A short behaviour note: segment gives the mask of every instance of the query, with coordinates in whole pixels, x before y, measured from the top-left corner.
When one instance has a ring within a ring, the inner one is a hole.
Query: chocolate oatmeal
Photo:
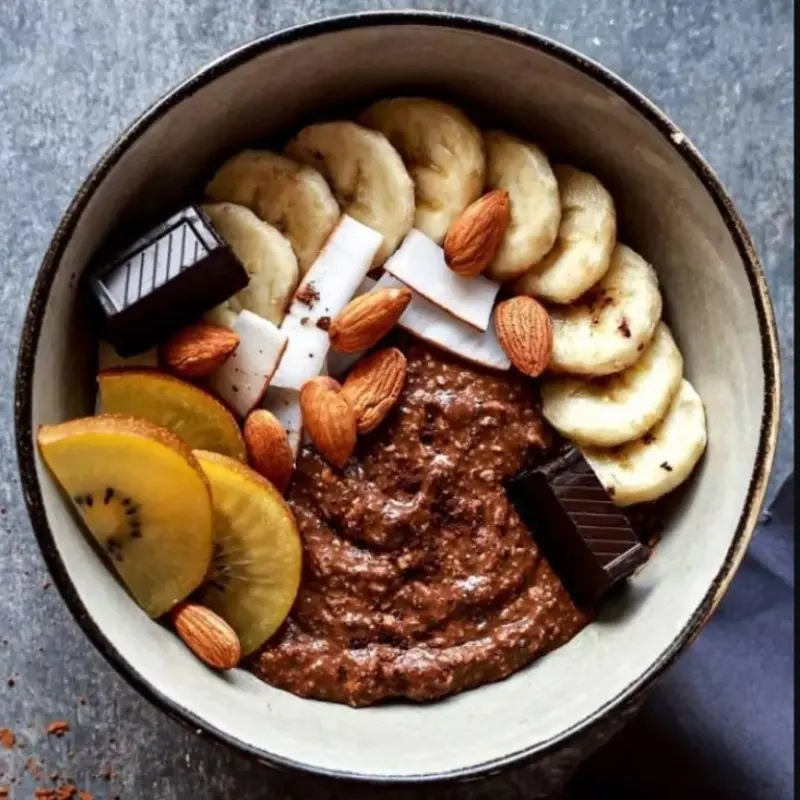
[[[299,594],[286,625],[253,660],[252,669],[267,682],[300,695],[364,706],[394,697],[428,701],[502,678],[571,639],[590,620],[569,597],[506,498],[502,483],[524,466],[541,460],[547,435],[533,384],[515,373],[496,374],[478,370],[419,343],[404,347],[408,360],[408,378],[392,415],[375,433],[360,440],[356,453],[342,472],[335,471],[310,448],[303,449],[288,498],[303,538],[305,570]]]

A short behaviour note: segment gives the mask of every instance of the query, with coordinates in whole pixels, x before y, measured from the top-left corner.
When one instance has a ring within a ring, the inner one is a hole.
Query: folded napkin
[[[564,794],[570,800],[608,797],[617,800],[689,800],[711,798],[744,798],[756,800],[789,800],[794,797],[794,475],[786,480],[769,511],[764,516],[745,559],[720,607],[692,647],[658,684],[633,722],[618,736],[582,766]]]

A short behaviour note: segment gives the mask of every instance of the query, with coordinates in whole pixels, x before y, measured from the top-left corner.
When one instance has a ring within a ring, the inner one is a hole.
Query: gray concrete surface
[[[90,647],[48,580],[24,510],[16,471],[12,426],[14,362],[19,330],[34,275],[54,227],[84,175],[121,129],[152,101],[207,60],[256,35],[323,16],[372,7],[442,9],[500,18],[550,35],[598,59],[637,86],[667,111],[704,152],[734,197],[756,241],[772,287],[781,332],[787,390],[793,386],[793,116],[792,85],[793,5],[791,0],[563,0],[464,0],[408,3],[373,0],[313,0],[309,2],[250,0],[4,0],[0,14],[0,233],[0,506],[0,726],[14,729],[19,745],[10,751],[0,746],[0,787],[16,779],[15,798],[32,798],[35,779],[24,769],[27,758],[36,753],[47,771],[67,775],[97,798],[113,797],[176,800],[215,798],[358,798],[400,796],[507,800],[526,797],[524,771],[480,785],[407,794],[376,792],[275,774],[184,730],[139,697]],[[787,391],[777,479],[789,472],[793,458],[793,405]],[[73,730],[61,739],[45,736],[44,725],[52,719],[67,719]]]

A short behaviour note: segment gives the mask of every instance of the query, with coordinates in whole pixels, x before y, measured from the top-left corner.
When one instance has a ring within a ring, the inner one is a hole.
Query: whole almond
[[[535,299],[527,296],[517,296],[501,302],[495,310],[494,323],[499,344],[512,363],[520,372],[531,377],[537,377],[548,367],[552,353],[552,329],[550,316],[546,309]]]
[[[241,646],[237,635],[231,626],[209,608],[195,603],[187,602],[178,605],[172,612],[172,621],[177,633],[184,643],[205,663],[212,668],[222,670],[234,668],[241,660]]]
[[[201,378],[209,376],[220,367],[235,350],[239,343],[239,335],[229,328],[209,323],[196,323],[182,330],[162,345],[161,357],[165,367],[176,376],[184,378]]]
[[[347,377],[343,386],[343,392],[355,414],[358,433],[364,434],[373,430],[384,420],[394,405],[405,383],[407,364],[406,359],[402,352],[395,348],[388,348],[377,352],[357,362]]]
[[[335,467],[342,468],[355,448],[357,433],[355,414],[345,397],[339,384],[330,377],[317,377],[306,382],[300,391],[300,404],[304,427],[310,439],[320,454]]]
[[[474,277],[484,271],[494,259],[499,249],[510,222],[510,199],[507,191],[499,189],[489,192],[467,207],[449,228],[443,244],[446,262],[452,271],[464,277]]]
[[[294,466],[294,456],[286,432],[278,419],[269,411],[260,409],[252,412],[248,415],[243,428],[243,433],[250,464],[253,468],[274,485],[281,493],[285,492],[292,477]]]
[[[397,322],[411,301],[412,292],[405,287],[374,290],[354,299],[332,321],[329,330],[331,348],[342,353],[355,353],[370,348],[388,333]]]

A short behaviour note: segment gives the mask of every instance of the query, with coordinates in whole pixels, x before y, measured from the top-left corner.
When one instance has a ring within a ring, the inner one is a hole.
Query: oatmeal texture
[[[483,372],[422,344],[400,343],[409,360],[405,388],[389,417],[374,433],[364,438],[342,471],[333,470],[312,448],[303,449],[288,500],[295,514],[304,545],[304,575],[297,601],[285,626],[250,663],[263,680],[299,695],[363,706],[392,698],[430,700],[503,678],[539,656],[569,641],[590,619],[574,605],[505,497],[502,481],[544,457],[546,433],[533,383],[516,374]]]

